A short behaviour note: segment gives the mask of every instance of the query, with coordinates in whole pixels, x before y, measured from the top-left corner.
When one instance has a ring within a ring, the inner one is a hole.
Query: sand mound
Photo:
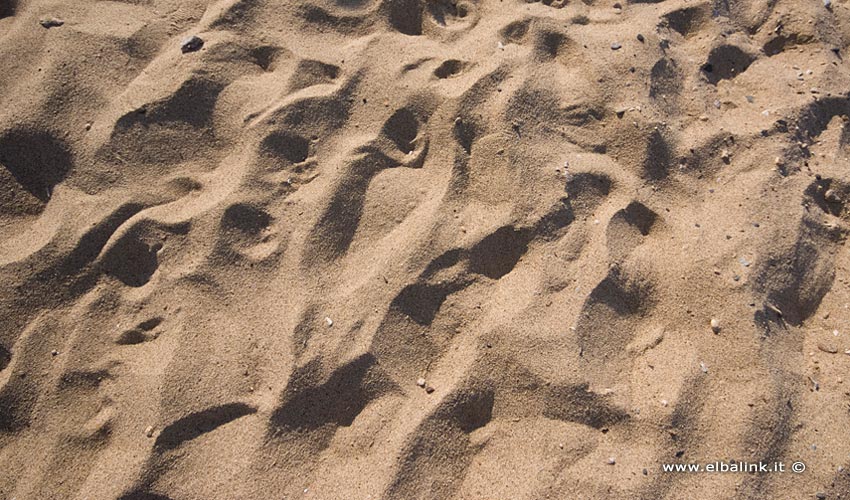
[[[0,0],[0,498],[148,500],[282,498],[353,499],[726,498],[836,498],[850,495],[846,370],[850,364],[850,257],[843,246],[850,226],[850,71],[847,64],[850,3],[840,0],[717,1],[471,0],[178,0],[64,1]],[[678,474],[662,472],[661,464],[730,460],[807,462],[805,474]]]

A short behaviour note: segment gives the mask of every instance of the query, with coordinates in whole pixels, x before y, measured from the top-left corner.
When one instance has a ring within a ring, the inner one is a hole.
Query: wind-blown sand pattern
[[[847,498],[850,493],[850,379],[850,273],[845,241],[850,224],[848,0],[705,1],[483,0],[0,0],[0,442],[0,499],[238,499]],[[730,460],[806,462],[805,474],[663,474],[661,464]],[[195,34],[205,42],[199,50],[181,51],[182,40]]]

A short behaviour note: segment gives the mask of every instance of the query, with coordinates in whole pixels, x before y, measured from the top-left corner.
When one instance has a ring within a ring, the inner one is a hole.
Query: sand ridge
[[[434,498],[833,498],[850,496],[846,366],[850,363],[847,256],[848,149],[850,4],[842,0],[779,0],[774,2],[513,0],[126,0],[122,1],[0,0],[0,415],[0,499]],[[805,461],[806,474],[669,474],[660,464],[723,460]]]

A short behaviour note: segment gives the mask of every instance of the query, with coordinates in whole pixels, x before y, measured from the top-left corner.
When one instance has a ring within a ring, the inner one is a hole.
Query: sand
[[[850,354],[850,256],[844,247],[850,224],[850,66],[850,0],[703,1],[483,0],[0,0],[0,499],[376,499],[847,498],[850,493]],[[668,473],[661,465],[727,461],[806,462],[805,473]]]

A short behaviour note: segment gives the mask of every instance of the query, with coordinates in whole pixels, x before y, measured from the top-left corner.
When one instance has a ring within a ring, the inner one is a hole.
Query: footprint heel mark
[[[850,115],[850,100],[843,96],[829,96],[810,101],[799,109],[792,120],[796,125],[795,139],[802,141],[815,141],[829,126],[833,118]],[[846,147],[850,142],[850,127],[845,127],[839,139],[839,145]]]
[[[699,68],[710,84],[716,85],[722,80],[733,79],[742,73],[755,61],[756,57],[737,46],[729,44],[725,44],[714,48],[710,52],[705,63]]]
[[[667,130],[660,126],[655,126],[647,139],[641,173],[643,177],[650,180],[659,181],[668,177],[673,164],[674,146],[671,144],[672,140],[667,136],[670,134]]]
[[[571,208],[575,213],[576,218],[586,217],[592,213],[608,196],[611,192],[614,186],[613,180],[607,175],[603,173],[589,172],[579,172],[569,178],[565,185],[565,190],[569,199]]]
[[[502,43],[508,43],[523,44],[530,29],[532,19],[528,18],[510,23],[499,30],[499,38],[505,42]]]
[[[693,34],[697,33],[704,24],[709,18],[707,9],[707,5],[699,5],[701,6],[688,7],[675,10],[663,15],[659,27],[665,27],[674,31],[685,37],[688,37]]]
[[[618,266],[614,266],[607,275],[593,290],[584,303],[576,328],[576,332],[583,359],[598,366],[603,377],[624,368],[627,359],[626,348],[632,339],[634,328],[633,322],[651,311],[655,307],[654,290],[654,281],[639,270],[627,274]]]
[[[641,244],[643,237],[648,236],[658,220],[658,214],[639,202],[633,201],[626,207],[620,210],[612,216],[606,231],[607,243],[609,254],[614,261],[621,261],[631,253],[635,248]]]
[[[98,388],[104,380],[110,380],[116,377],[107,370],[74,370],[62,374],[59,381],[59,389],[63,390],[80,391],[90,391]]]
[[[451,287],[431,285],[422,283],[416,283],[403,288],[390,304],[390,309],[396,309],[420,325],[427,326],[431,324],[446,298],[452,291]]]
[[[563,197],[555,203],[539,221],[535,224],[533,229],[534,237],[539,238],[545,241],[552,241],[557,239],[562,236],[566,228],[574,222],[576,218],[570,199],[567,197]]]
[[[794,243],[774,250],[768,258],[757,262],[754,283],[758,284],[757,289],[772,306],[756,313],[761,315],[760,320],[771,319],[775,320],[778,313],[774,308],[781,312],[781,321],[793,325],[798,326],[815,313],[824,297],[832,288],[835,277],[835,255],[842,244],[829,229],[814,217],[806,216],[800,221],[797,231],[797,237]]]
[[[802,378],[797,374],[788,373],[787,367],[772,366],[767,384],[763,380],[759,385],[766,385],[762,399],[766,404],[756,405],[748,421],[754,423],[746,428],[742,441],[742,447],[748,450],[753,460],[769,463],[773,463],[786,458],[789,444],[796,434],[798,421],[797,402],[801,400]],[[746,498],[755,498],[767,489],[769,474],[747,475],[738,491]]]
[[[0,387],[0,443],[4,442],[4,434],[12,434],[29,427],[38,396],[37,395],[38,389],[27,380],[16,376],[10,378],[6,384]]]
[[[629,418],[628,412],[624,409],[611,404],[606,396],[589,391],[589,385],[585,383],[581,385],[552,387],[546,394],[546,405],[542,414],[548,418],[577,423],[599,429],[610,427]]]
[[[471,443],[470,433],[485,426],[492,420],[495,401],[495,391],[490,388],[458,390],[446,397],[439,407],[420,424],[406,444],[398,459],[399,469],[384,496],[388,498],[426,499],[444,499],[453,498],[479,448]]]
[[[309,140],[297,134],[285,131],[275,131],[265,137],[260,144],[258,153],[262,156],[267,157],[272,160],[277,160],[281,167],[286,167],[298,164],[304,162],[309,157],[310,151],[310,144]]]
[[[186,157],[186,151],[192,151],[194,157],[212,154],[218,141],[213,132],[213,116],[219,95],[225,87],[224,83],[200,77],[191,77],[170,95],[146,104],[137,109],[127,113],[117,120],[108,142],[99,149],[97,156],[102,161],[111,162],[132,160],[134,164],[148,165],[153,164],[173,165],[191,159]]]
[[[258,409],[243,403],[229,403],[193,413],[181,418],[165,427],[158,436],[154,444],[154,449],[159,452],[163,452],[177,448],[186,442],[197,438],[239,418],[256,413]]]
[[[650,71],[650,76],[649,97],[652,99],[663,109],[671,110],[675,108],[676,99],[682,94],[682,72],[674,61],[665,57],[658,60],[653,66]]]
[[[527,229],[518,229],[511,226],[504,226],[484,238],[469,250],[469,270],[474,273],[483,275],[492,279],[499,279],[512,271],[518,262],[527,251],[532,232]]]
[[[534,48],[535,54],[541,61],[553,60],[564,53],[568,48],[570,43],[569,37],[564,33],[558,30],[551,28],[539,29],[535,35]]]
[[[378,137],[354,150],[351,158],[345,167],[345,172],[337,184],[327,206],[324,210],[318,224],[314,226],[309,238],[310,246],[313,250],[305,263],[312,264],[314,257],[327,261],[338,258],[346,253],[351,244],[359,226],[368,189],[374,177],[383,170],[399,166],[416,167],[421,166],[427,153],[427,138],[420,135],[420,129],[427,120],[431,111],[413,106],[408,106],[396,110],[385,122]],[[417,149],[420,153],[413,163],[407,165],[402,159]]]
[[[189,222],[172,225],[165,225],[148,220],[143,220],[135,224],[117,239],[105,252],[100,263],[100,269],[107,275],[117,279],[127,286],[138,287],[146,285],[151,279],[159,267],[159,253],[164,247],[164,243],[169,237],[177,236],[170,241],[175,245],[181,239],[187,235],[190,228]]]
[[[434,76],[439,79],[445,79],[455,77],[461,74],[468,63],[455,59],[448,59],[439,65],[434,71]]]
[[[16,13],[18,6],[18,0],[0,0],[0,19],[9,17],[13,17]]]
[[[116,278],[126,285],[133,287],[140,287],[147,284],[159,266],[158,257],[158,252],[162,247],[161,242],[151,243],[137,231],[132,231],[121,237],[116,243],[106,254],[102,263],[105,273]]]
[[[386,121],[382,129],[382,134],[386,137],[402,152],[406,154],[413,152],[416,148],[414,143],[419,134],[420,124],[420,120],[414,111],[406,107],[398,110]]]
[[[251,204],[241,202],[230,205],[225,210],[222,217],[220,226],[223,230],[232,231],[237,231],[248,234],[255,234],[261,231],[271,223],[272,219],[270,215],[264,210]]]
[[[74,158],[68,145],[48,132],[15,127],[0,134],[0,164],[12,178],[16,184],[12,186],[5,176],[0,176],[1,187],[4,192],[0,201],[5,201],[0,208],[4,212],[21,210],[27,212],[40,213],[52,196],[53,188],[65,179],[74,167]],[[22,203],[22,208],[17,208],[7,202],[16,201]],[[30,196],[25,196],[21,193],[15,194],[20,188]],[[5,193],[11,193],[12,199],[6,200],[10,195]]]
[[[150,333],[162,323],[164,319],[160,317],[155,317],[140,323],[134,328],[122,332],[115,341],[117,345],[135,345],[155,338],[155,335]]]
[[[337,65],[330,64],[315,60],[304,59],[299,61],[293,73],[289,83],[289,91],[293,92],[316,85],[333,83],[340,76],[340,69]]]
[[[385,0],[381,6],[381,10],[392,28],[403,34],[413,36],[423,35],[423,9],[419,0]]]
[[[254,25],[256,17],[263,4],[256,0],[231,0],[228,5],[224,8],[215,20],[211,23],[210,28],[219,28],[240,31],[245,27]]]
[[[253,48],[249,50],[249,55],[252,59],[254,63],[264,71],[273,71],[275,68],[276,62],[282,51],[279,47],[267,45],[261,45]]]
[[[310,251],[306,253],[303,265],[313,265],[316,259],[327,262],[335,260],[345,255],[353,240],[359,226],[368,187],[377,172],[393,165],[389,158],[379,154],[367,154],[358,156],[347,165],[348,171],[337,185],[329,203],[322,213],[319,221],[313,228],[308,239]]]
[[[271,436],[279,436],[287,433],[324,430],[328,432],[323,441],[327,444],[338,426],[349,427],[371,401],[389,392],[398,391],[397,387],[384,376],[373,355],[366,353],[335,369],[328,376],[322,376],[321,361],[313,361],[298,370],[292,375],[279,404],[270,417],[268,431]]]
[[[475,2],[464,0],[430,0],[426,2],[426,10],[432,24],[441,29],[455,30],[468,29],[476,24],[478,19],[478,10]]]
[[[333,32],[353,35],[362,33],[361,29],[365,26],[371,26],[374,22],[369,12],[363,13],[358,13],[351,10],[342,5],[343,9],[338,11],[309,3],[297,6],[297,17],[310,25],[318,25],[319,29],[326,32]],[[386,17],[388,9],[382,6],[383,13]],[[309,29],[315,29],[315,26],[310,26]],[[404,18],[399,22],[404,23]]]

